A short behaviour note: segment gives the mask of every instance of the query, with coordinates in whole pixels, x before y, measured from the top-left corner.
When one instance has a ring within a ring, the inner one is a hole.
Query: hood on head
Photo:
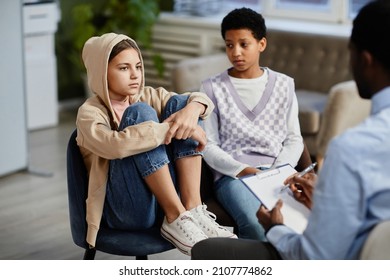
[[[142,66],[142,80],[140,90],[141,92],[144,87],[144,67],[141,53],[135,41],[126,35],[112,33],[108,33],[101,36],[92,37],[85,42],[82,52],[82,58],[87,71],[88,85],[91,90],[102,99],[106,106],[110,108],[111,112],[113,113],[108,91],[107,72],[109,56],[114,46],[124,40],[131,40],[137,48],[136,49],[139,54]]]

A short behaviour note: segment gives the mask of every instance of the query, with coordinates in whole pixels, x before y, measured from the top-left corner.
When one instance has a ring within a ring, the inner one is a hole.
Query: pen
[[[314,169],[317,164],[317,162],[314,162],[302,171],[299,173],[298,173],[297,177],[301,177],[303,176]],[[288,184],[284,186],[283,186],[280,191],[281,192],[282,192],[289,188],[290,185]]]

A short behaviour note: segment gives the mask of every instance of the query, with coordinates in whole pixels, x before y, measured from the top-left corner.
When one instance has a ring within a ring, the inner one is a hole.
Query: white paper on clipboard
[[[287,164],[276,168],[261,172],[255,175],[248,176],[241,178],[244,183],[255,196],[260,200],[262,204],[269,209],[272,209],[275,205],[278,199],[283,199],[283,205],[281,210],[284,220],[284,224],[294,230],[298,233],[302,233],[306,227],[310,210],[302,204],[295,200],[290,190],[288,189],[282,192],[280,191],[284,184],[283,183],[287,177],[297,172],[291,165]]]

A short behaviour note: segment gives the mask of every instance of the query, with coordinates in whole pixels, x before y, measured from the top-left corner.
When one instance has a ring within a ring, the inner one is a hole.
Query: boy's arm
[[[303,151],[303,139],[301,134],[298,116],[298,102],[295,94],[294,93],[291,107],[287,117],[287,136],[284,142],[283,141],[283,146],[281,151],[279,155],[275,161],[274,166],[278,166],[279,165],[288,163],[293,166],[296,166]]]
[[[208,141],[204,154],[204,158],[208,165],[213,169],[220,173],[234,178],[239,173],[248,166],[237,161],[230,155],[220,148],[220,140],[218,132],[218,118],[217,113],[213,112],[208,119],[204,121],[204,129],[206,133]]]

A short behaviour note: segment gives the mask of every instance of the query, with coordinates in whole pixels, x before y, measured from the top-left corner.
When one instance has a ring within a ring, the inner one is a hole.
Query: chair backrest
[[[69,139],[67,150],[67,172],[68,194],[70,222],[72,237],[75,244],[83,248],[87,249],[88,245],[86,241],[87,226],[86,219],[86,201],[88,194],[88,179],[87,172],[82,155],[76,141],[77,130],[74,130]],[[107,228],[101,226],[97,237],[96,246],[97,250],[112,254],[131,256],[146,256],[150,254],[158,253],[175,248],[167,241],[161,236],[159,227],[155,227],[144,230],[136,231],[126,231]]]
[[[86,207],[85,203],[87,196],[88,182],[87,171],[79,148],[76,141],[77,130],[74,130],[69,139],[67,150],[67,177],[68,191],[69,213],[73,242],[80,247],[87,248],[87,244],[85,240],[87,230],[87,226],[85,218],[86,216]]]
[[[368,237],[363,247],[360,257],[360,259],[365,260],[390,260],[390,220],[388,221],[384,221],[376,225],[371,232]]]

